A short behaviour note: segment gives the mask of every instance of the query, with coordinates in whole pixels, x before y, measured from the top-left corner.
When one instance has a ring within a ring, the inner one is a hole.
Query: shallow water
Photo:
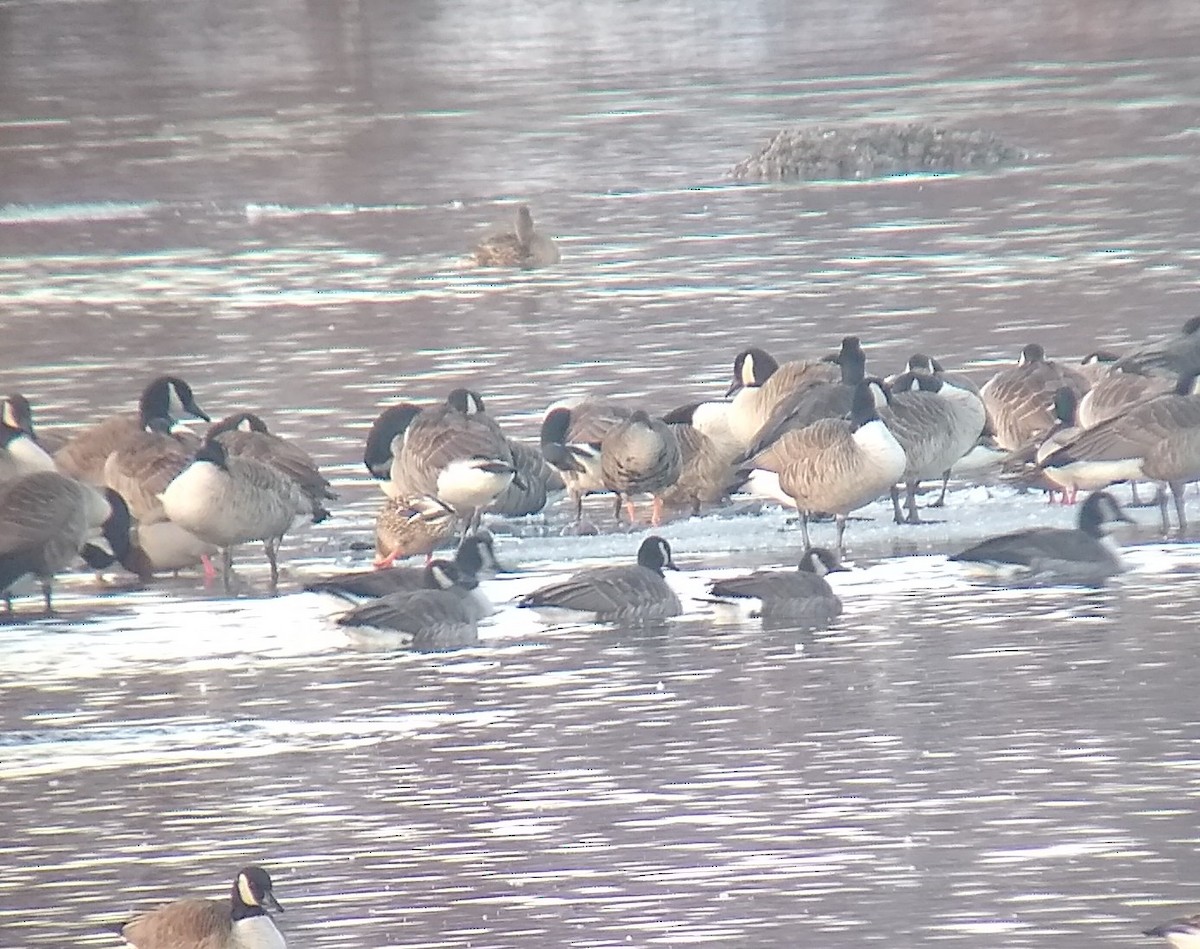
[[[0,5],[0,381],[33,397],[47,435],[132,404],[143,379],[166,370],[186,376],[211,415],[255,407],[325,464],[343,497],[332,520],[287,542],[283,596],[269,599],[258,552],[241,552],[242,596],[230,600],[188,575],[142,590],[64,577],[59,619],[35,619],[32,598],[0,632],[1,946],[113,945],[102,926],[175,894],[224,892],[238,865],[259,860],[275,874],[289,940],[307,946],[945,946],[1066,947],[1133,944],[1147,924],[1195,907],[1199,717],[1192,679],[1197,592],[1192,545],[1159,542],[1153,512],[1137,512],[1129,574],[1106,590],[999,590],[969,585],[941,555],[987,532],[1074,517],[1030,497],[958,487],[938,525],[895,529],[879,504],[848,528],[854,572],[836,577],[846,614],[824,633],[719,622],[698,596],[713,576],[796,556],[784,514],[749,510],[668,525],[688,612],[662,629],[548,628],[504,605],[473,650],[426,656],[343,635],[320,596],[296,592],[303,578],[361,564],[378,495],[360,474],[361,439],[380,406],[471,384],[513,433],[531,438],[548,403],[590,391],[658,408],[723,393],[735,352],[756,343],[785,358],[821,354],[854,332],[880,372],[922,348],[982,379],[1032,338],[1064,358],[1172,332],[1195,310],[1200,13],[1192,3],[931,4],[564,3],[509,10],[474,2],[151,5],[101,1]],[[732,186],[724,174],[783,125],[915,119],[985,128],[1032,154],[1027,163],[990,173],[780,186]],[[500,604],[574,564],[629,557],[637,537],[563,538],[558,507],[544,518],[494,527],[517,574],[486,586]],[[521,200],[564,251],[556,269],[514,274],[464,266],[471,243],[509,216]]]

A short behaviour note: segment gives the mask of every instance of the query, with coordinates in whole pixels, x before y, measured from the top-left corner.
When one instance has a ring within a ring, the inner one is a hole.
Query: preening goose
[[[117,928],[127,943],[139,949],[286,949],[285,940],[267,913],[268,909],[283,911],[274,896],[271,878],[262,867],[250,866],[240,870],[234,882],[230,900],[186,899],[173,902],[136,916]]]
[[[599,566],[582,570],[565,580],[547,585],[521,598],[516,605],[535,610],[555,620],[566,618],[635,624],[657,622],[682,613],[681,602],[664,578],[663,569],[676,569],[668,542],[659,536],[649,536],[639,546],[636,564]]]
[[[949,558],[953,562],[963,563],[972,573],[1029,583],[1072,583],[1096,585],[1124,569],[1115,547],[1105,535],[1112,524],[1130,521],[1111,494],[1101,491],[1091,494],[1079,509],[1077,527],[1073,529],[1053,528],[1035,528],[1013,532],[990,538]]]
[[[382,491],[389,497],[396,497],[397,491],[391,480],[393,457],[393,445],[398,436],[403,436],[409,425],[423,409],[419,406],[411,403],[403,403],[386,408],[374,421],[368,434],[364,450],[364,463],[372,477],[377,480]]]
[[[262,540],[270,569],[272,590],[277,587],[278,577],[277,553],[283,536],[296,525],[306,520],[317,522],[321,519],[312,502],[293,480],[270,466],[253,460],[229,455],[220,441],[209,439],[203,445],[190,465],[173,480],[161,494],[162,507],[167,517],[204,540],[221,548],[223,553],[223,581],[228,591],[231,579],[233,546],[255,540]]]
[[[100,486],[105,484],[105,464],[110,454],[121,447],[129,439],[138,437],[153,419],[165,419],[169,426],[185,415],[211,421],[196,402],[191,387],[181,378],[162,375],[146,385],[139,400],[138,411],[111,416],[74,435],[55,453],[54,458],[59,470],[73,477]]]
[[[674,483],[659,492],[658,496],[665,508],[687,508],[693,517],[699,515],[702,506],[723,503],[738,485],[734,461],[739,453],[736,445],[727,440],[723,442],[709,436],[696,422],[702,404],[691,404],[675,409],[661,419],[670,426],[679,444],[681,455],[680,472]]]
[[[543,457],[561,476],[573,505],[576,524],[582,519],[582,500],[588,494],[607,490],[602,474],[601,449],[604,436],[618,423],[629,418],[631,411],[625,407],[601,398],[586,398],[575,402],[551,405],[543,419],[540,435],[540,441]]]
[[[22,576],[33,574],[41,581],[46,614],[52,613],[52,585],[55,575],[68,567],[81,555],[94,569],[101,569],[128,554],[130,523],[129,512],[120,497],[110,490],[104,492],[54,471],[39,471],[21,477],[0,486],[0,585],[7,607],[11,611],[10,587]],[[99,533],[109,543],[111,553],[88,542]]]
[[[780,364],[769,354],[757,346],[738,352],[733,365],[733,379],[725,395],[733,399],[728,418],[728,426],[741,451],[747,451],[773,416],[780,405],[814,384],[836,382],[840,377],[840,369],[835,363],[824,361],[791,361]]]

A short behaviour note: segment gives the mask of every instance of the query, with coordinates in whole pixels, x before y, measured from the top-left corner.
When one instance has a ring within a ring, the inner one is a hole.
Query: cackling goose
[[[256,866],[249,866],[240,870],[233,884],[230,900],[189,899],[179,900],[138,915],[117,928],[120,935],[136,949],[286,949],[285,940],[267,913],[268,909],[284,912],[273,894],[272,880],[266,870]]]
[[[964,564],[971,573],[1030,583],[1067,583],[1098,585],[1124,569],[1115,546],[1106,535],[1111,524],[1131,521],[1108,492],[1100,491],[1090,495],[1080,507],[1077,528],[1032,528],[990,538],[950,557],[951,561]]]
[[[683,610],[678,597],[664,579],[663,569],[676,569],[668,542],[660,536],[646,537],[639,547],[636,564],[599,566],[582,570],[565,580],[550,584],[522,597],[517,603],[518,607],[530,608],[557,619],[572,616],[586,620],[635,624],[657,622],[679,614]]]

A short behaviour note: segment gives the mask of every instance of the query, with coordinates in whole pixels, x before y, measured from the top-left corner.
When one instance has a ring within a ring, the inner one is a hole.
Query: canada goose
[[[220,551],[217,546],[201,539],[179,525],[165,519],[148,523],[140,522],[135,525],[131,536],[129,554],[120,560],[124,566],[143,580],[148,580],[159,573],[173,573],[196,566],[203,566],[206,578],[212,580],[216,575],[210,559]]]
[[[830,551],[822,548],[804,550],[796,570],[759,570],[748,574],[716,581],[711,584],[710,591],[716,602],[727,603],[731,600],[756,600],[760,606],[750,614],[766,621],[782,621],[815,628],[823,628],[842,613],[842,603],[825,578],[828,573],[845,570]]]
[[[748,450],[781,403],[815,383],[836,382],[840,377],[840,368],[829,361],[791,361],[780,364],[764,350],[753,346],[738,353],[733,363],[733,379],[725,395],[733,399],[727,422],[742,451]]]
[[[601,441],[601,474],[605,486],[616,494],[614,516],[619,523],[622,501],[626,504],[631,523],[635,520],[632,496],[644,493],[653,495],[652,525],[661,524],[663,507],[661,493],[676,482],[682,468],[682,455],[678,439],[672,427],[661,420],[652,418],[644,410],[636,410],[629,417],[610,428]]]
[[[219,439],[230,455],[250,458],[267,464],[296,481],[313,503],[315,511],[327,513],[322,502],[338,498],[327,478],[322,475],[316,463],[304,449],[270,432],[261,417],[251,412],[242,411],[231,415],[211,425],[205,437]]]
[[[109,455],[128,439],[137,437],[152,419],[165,419],[169,426],[184,414],[211,422],[196,402],[190,387],[184,380],[170,376],[162,376],[151,381],[142,391],[137,412],[114,415],[81,431],[68,440],[53,456],[60,471],[101,487],[105,482],[104,468]]]
[[[607,490],[602,474],[601,449],[604,436],[620,422],[629,418],[631,410],[605,399],[590,397],[573,403],[552,405],[547,411],[541,426],[540,441],[543,458],[560,473],[574,507],[576,524],[582,519],[582,500],[588,494]]]
[[[368,434],[364,450],[364,463],[370,473],[379,483],[381,490],[390,497],[395,497],[397,492],[391,481],[391,471],[393,459],[392,448],[396,438],[403,435],[412,421],[423,410],[420,406],[410,403],[403,403],[386,408],[374,421]]]
[[[681,602],[664,578],[663,569],[676,569],[668,541],[652,534],[639,547],[636,564],[599,566],[579,571],[568,579],[547,585],[521,598],[516,606],[533,609],[548,615],[579,615],[583,618],[604,622],[633,623],[657,622],[682,613]]]
[[[670,426],[680,446],[681,456],[681,470],[674,483],[660,492],[658,496],[666,508],[686,507],[696,517],[704,504],[719,504],[727,499],[738,483],[733,462],[740,452],[737,445],[728,441],[722,443],[708,436],[696,423],[697,414],[703,404],[691,404],[675,409],[661,419]]]
[[[21,420],[14,414],[9,412],[6,404],[5,411],[0,417],[0,484],[7,482],[36,471],[54,471],[56,467],[54,460],[35,439],[30,431],[21,426]]]
[[[378,513],[375,526],[376,568],[390,567],[397,559],[423,554],[428,555],[455,535],[460,517],[452,509],[433,496],[423,495],[410,498],[387,498]]]
[[[535,514],[543,510],[549,498],[551,491],[562,490],[564,486],[563,480],[556,470],[547,463],[539,448],[519,441],[509,440],[516,475],[510,484],[492,501],[487,510],[491,513],[506,517],[523,517]]]
[[[392,568],[349,572],[305,584],[305,591],[328,593],[355,601],[366,598],[376,598],[395,593],[427,588],[428,575],[424,568],[410,567],[390,567]],[[454,562],[460,577],[471,579],[494,575],[502,570],[495,556],[494,539],[488,530],[464,538],[455,554]]]
[[[1076,369],[1087,381],[1089,386],[1089,391],[1112,372],[1119,357],[1116,353],[1105,351],[1093,351],[1082,358]]]
[[[903,475],[906,465],[905,451],[880,417],[876,407],[876,390],[880,391],[877,381],[865,380],[856,387],[850,419],[822,419],[804,428],[787,431],[775,442],[747,461],[747,467],[776,474],[777,497],[796,506],[800,513],[804,547],[811,547],[807,523],[811,515],[821,512],[835,515],[837,522],[837,550],[842,551],[846,519],[849,513],[885,494]]]
[[[1116,482],[1150,478],[1177,487],[1180,500],[1184,483],[1200,478],[1200,457],[1195,457],[1195,440],[1188,432],[1200,426],[1200,395],[1195,394],[1197,375],[1185,374],[1179,378],[1175,390],[1137,404],[1122,414],[1083,431],[1041,460],[1040,465],[1048,478],[1067,489],[1099,489]],[[1181,531],[1187,526],[1185,521],[1180,524]]]
[[[106,486],[115,490],[125,499],[133,516],[141,523],[152,523],[166,519],[159,496],[166,488],[192,461],[192,453],[169,433],[169,421],[161,418],[149,419],[144,430],[124,438],[119,446],[111,452],[104,466],[104,478]]]
[[[900,480],[906,487],[906,516],[901,515],[898,489],[894,484],[891,490],[895,523],[920,523],[916,498],[920,481],[946,476],[952,466],[975,446],[986,422],[981,401],[971,392],[946,383],[942,376],[905,373],[894,380],[890,400],[877,411],[905,452],[906,464]]]
[[[273,893],[272,881],[266,870],[256,866],[248,866],[240,870],[233,884],[230,900],[188,899],[178,900],[136,916],[117,928],[119,933],[135,949],[286,949],[285,940],[267,913],[268,909],[284,912]]]
[[[1120,370],[1143,374],[1161,370],[1178,374],[1200,372],[1200,315],[1188,319],[1178,334],[1147,346],[1117,361],[1114,367]]]
[[[9,587],[24,575],[33,574],[41,581],[46,614],[53,612],[51,588],[54,576],[70,565],[80,555],[95,569],[102,569],[128,553],[130,526],[129,512],[121,498],[110,490],[101,491],[54,471],[41,471],[28,474],[0,486],[0,588],[11,611]],[[111,547],[112,555],[88,542],[99,531]]]
[[[552,265],[559,262],[560,254],[555,242],[535,231],[532,216],[527,205],[518,205],[514,230],[495,233],[484,238],[473,250],[474,261],[480,266],[491,267],[516,267],[527,269]]]
[[[513,482],[516,473],[511,448],[495,421],[485,414],[483,402],[477,393],[464,389],[454,389],[443,405],[422,410],[393,441],[391,477],[397,496],[433,495],[452,508],[465,520],[467,533],[478,526],[480,512]]]
[[[1024,346],[1018,363],[996,373],[980,390],[997,444],[1006,451],[1015,451],[1036,440],[1055,423],[1049,408],[1053,393],[1061,386],[1069,386],[1081,397],[1087,390],[1087,381],[1079,372],[1058,363],[1046,360],[1044,350],[1039,344],[1033,343]]]
[[[1062,386],[1053,394],[1052,409],[1055,419],[1053,426],[1028,445],[1017,451],[1009,453],[1002,466],[1002,472],[1006,479],[1028,487],[1040,487],[1050,492],[1052,501],[1054,491],[1062,491],[1064,503],[1074,503],[1077,490],[1074,486],[1066,487],[1047,477],[1040,466],[1045,459],[1078,435],[1080,428],[1078,424],[1078,396],[1070,386]]]
[[[162,506],[166,516],[202,539],[221,548],[223,553],[223,581],[227,591],[231,581],[232,549],[235,545],[254,540],[262,540],[270,569],[272,590],[278,586],[277,552],[283,537],[296,522],[307,519],[317,523],[322,519],[310,500],[293,480],[270,466],[250,459],[228,455],[220,441],[208,439],[190,464],[161,493]]]
[[[1142,932],[1144,935],[1164,938],[1173,949],[1200,949],[1200,915],[1173,919]]]
[[[858,337],[848,336],[843,339],[834,363],[838,366],[839,379],[835,381],[819,382],[806,386],[780,401],[756,436],[746,454],[757,453],[779,438],[787,430],[802,428],[820,419],[846,417],[851,409],[855,388],[865,377],[866,356]]]
[[[952,405],[956,422],[967,430],[978,427],[976,442],[959,457],[960,461],[981,445],[988,427],[988,412],[979,393],[979,386],[974,384],[974,380],[960,372],[949,372],[935,357],[925,353],[914,353],[909,357],[904,371],[920,378],[935,377],[943,386],[938,392],[949,400]],[[942,472],[942,489],[929,507],[941,507],[946,505],[946,493],[949,485],[953,466]]]
[[[1077,529],[1032,528],[990,538],[950,557],[951,561],[964,564],[971,572],[1027,582],[1059,582],[1097,585],[1124,569],[1115,547],[1106,536],[1109,525],[1131,521],[1108,492],[1100,491],[1090,495],[1079,509]]]
[[[1084,428],[1091,428],[1121,414],[1140,402],[1171,391],[1174,384],[1171,378],[1158,375],[1144,375],[1111,367],[1080,399],[1077,414],[1078,424]]]
[[[478,622],[491,611],[478,588],[477,579],[460,574],[454,563],[435,559],[424,570],[424,588],[396,592],[364,603],[340,617],[337,624],[346,627],[368,627],[399,632],[411,638],[412,646],[423,649],[460,648],[476,644],[478,640]]]

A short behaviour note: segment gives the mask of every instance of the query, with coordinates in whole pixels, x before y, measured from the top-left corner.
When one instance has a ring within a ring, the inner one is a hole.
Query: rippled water
[[[1198,903],[1195,620],[1199,604],[1192,546],[1157,542],[1153,513],[1140,513],[1129,575],[1106,591],[972,588],[939,555],[969,538],[1016,523],[1070,522],[1034,499],[956,490],[942,525],[900,530],[875,506],[847,533],[857,570],[837,578],[847,613],[820,634],[719,623],[694,594],[719,573],[795,557],[782,514],[744,514],[669,525],[688,613],[662,629],[544,628],[505,606],[473,650],[422,656],[345,638],[319,597],[296,592],[301,578],[360,563],[377,497],[357,464],[363,434],[380,405],[472,384],[513,433],[532,437],[545,406],[563,396],[598,391],[660,408],[723,392],[735,351],[755,343],[785,357],[824,353],[848,332],[863,337],[873,369],[891,370],[918,347],[983,377],[1032,338],[1064,357],[1172,331],[1195,310],[1200,11],[1190,2],[943,3],[548,3],[508,9],[473,1],[144,4],[104,1],[0,5],[0,382],[34,398],[47,434],[129,405],[146,376],[170,370],[189,378],[210,414],[257,407],[326,464],[344,498],[333,520],[287,543],[284,596],[268,599],[257,552],[242,552],[247,595],[227,600],[188,575],[141,590],[64,577],[61,617],[0,626],[0,946],[112,945],[102,926],[175,894],[223,892],[239,864],[260,860],[275,874],[290,942],[308,946],[945,946],[1066,947],[1133,944],[1144,926]],[[990,174],[734,187],[724,174],[783,125],[914,119],[985,128],[1030,153],[1029,162]],[[575,561],[627,557],[636,537],[560,538],[560,512],[501,526],[501,554],[522,572],[487,589],[501,603]],[[514,274],[465,267],[468,248],[519,201],[564,250],[554,270]]]

